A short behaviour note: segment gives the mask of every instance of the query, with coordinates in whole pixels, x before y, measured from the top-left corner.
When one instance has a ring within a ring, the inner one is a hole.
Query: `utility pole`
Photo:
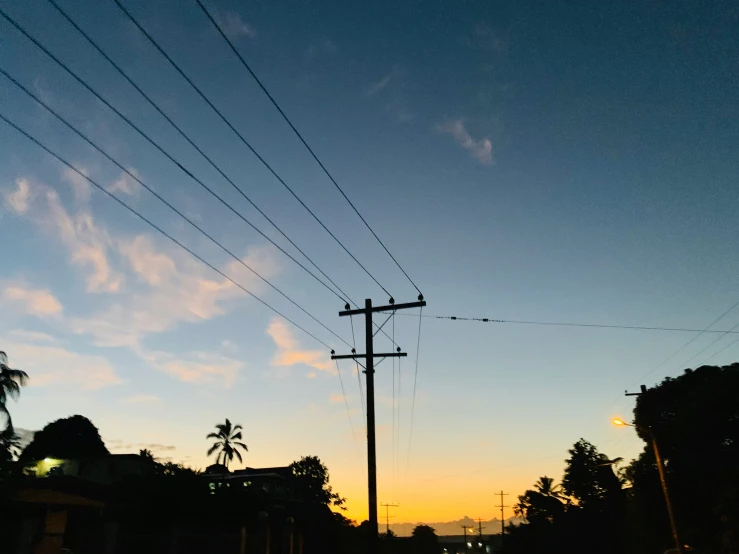
[[[365,359],[366,391],[368,479],[368,487],[370,538],[370,554],[378,554],[378,516],[376,456],[375,418],[374,393],[374,357],[382,358],[389,357],[406,357],[407,353],[400,352],[400,346],[395,353],[385,353],[375,354],[373,341],[374,337],[373,330],[372,314],[376,312],[390,312],[394,313],[399,310],[414,308],[420,308],[426,306],[423,296],[419,294],[418,302],[395,304],[394,299],[390,298],[390,305],[373,307],[371,299],[366,299],[364,309],[351,310],[349,305],[345,305],[345,311],[339,312],[339,316],[365,315],[365,321],[366,349],[364,354],[358,354],[353,350],[351,355],[337,355],[332,351],[331,359]]]
[[[497,495],[499,495],[501,504],[498,506],[501,510],[501,541],[502,543],[505,527],[504,509],[509,506],[504,506],[504,496],[509,495],[501,490]]]
[[[386,509],[386,532],[389,536],[389,518],[390,520],[389,509],[392,507],[399,507],[399,504],[398,504],[381,503],[380,505]]]
[[[467,536],[467,530],[469,529],[473,529],[473,527],[472,526],[462,525],[461,527],[463,528],[464,535],[465,551],[468,547]]]
[[[483,536],[482,532],[484,528],[481,524],[483,520],[479,517],[476,521],[478,522],[478,529],[479,541],[480,550],[483,551],[484,549],[483,540]]]
[[[645,385],[641,385],[640,388],[640,392],[632,393],[627,392],[629,391],[625,391],[625,396],[640,396],[645,393],[647,392],[647,388]]]

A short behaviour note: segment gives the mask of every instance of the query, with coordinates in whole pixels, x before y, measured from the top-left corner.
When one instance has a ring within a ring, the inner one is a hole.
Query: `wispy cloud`
[[[383,91],[394,82],[398,80],[400,76],[399,68],[394,67],[391,71],[370,85],[364,93],[368,96],[373,96]]]
[[[226,12],[224,13],[215,13],[214,17],[218,24],[229,39],[236,40],[243,37],[251,39],[257,39],[257,33],[255,29],[244,21],[240,15],[234,12]]]
[[[11,190],[4,190],[2,194],[5,206],[18,214],[24,214],[28,211],[31,198],[31,185],[27,179],[20,178],[15,181],[15,189]]]
[[[278,367],[286,367],[301,364],[323,371],[335,373],[335,371],[332,367],[325,352],[320,350],[310,350],[300,348],[298,341],[295,339],[291,330],[281,319],[275,318],[270,322],[266,333],[273,339],[278,350],[272,360],[272,365]]]
[[[34,289],[23,283],[20,282],[16,283],[0,283],[1,288],[0,293],[0,299],[3,305],[8,305],[19,308],[23,313],[40,317],[45,317],[59,315],[62,311],[62,305],[56,297],[47,289]]]
[[[126,397],[121,400],[124,403],[132,404],[151,403],[155,403],[160,401],[160,398],[158,396],[150,394],[139,394]]]
[[[492,150],[492,143],[488,138],[474,139],[467,130],[462,119],[456,119],[447,121],[437,126],[437,130],[450,135],[460,146],[466,150],[482,165],[492,165],[494,162]]]
[[[87,269],[87,292],[117,292],[121,290],[123,279],[121,274],[111,269],[107,254],[112,242],[106,231],[97,225],[87,206],[83,204],[75,213],[70,214],[62,203],[56,191],[44,185],[33,183],[27,178],[16,179],[16,190],[6,194],[6,202],[17,214],[26,216],[51,236],[59,240],[69,250],[71,262]],[[72,185],[76,201],[85,203],[89,197],[89,191],[85,187],[86,182],[75,173],[76,179],[64,172],[63,177]]]
[[[331,393],[329,397],[329,401],[332,403],[338,404],[342,404],[346,401],[344,395],[337,393]]]
[[[141,188],[142,188],[140,184],[133,179],[126,173],[121,173],[121,175],[107,187],[108,192],[114,194],[118,192],[132,196],[136,196]],[[134,175],[138,176],[138,172],[132,168],[126,168]]]
[[[16,341],[8,337],[1,341],[7,351],[12,353],[14,366],[28,372],[31,377],[29,383],[31,387],[59,386],[72,386],[84,390],[94,390],[121,383],[121,379],[117,375],[113,366],[107,359],[99,356],[81,354],[58,346]]]
[[[211,352],[198,352],[190,353],[185,357],[177,356],[167,352],[143,351],[139,354],[154,367],[185,382],[202,384],[207,383],[214,383],[221,384],[227,388],[232,386],[235,381],[239,371],[244,366],[242,362]]]

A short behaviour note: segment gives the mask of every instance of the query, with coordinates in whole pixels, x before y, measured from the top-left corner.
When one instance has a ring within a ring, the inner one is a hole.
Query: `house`
[[[291,467],[245,468],[240,470],[230,471],[222,465],[213,465],[205,470],[204,475],[209,481],[209,487],[213,495],[218,488],[227,487],[251,487],[261,490],[279,500],[295,500],[295,490],[293,484],[293,475]]]
[[[104,484],[112,484],[124,477],[132,475],[137,476],[149,474],[154,470],[150,461],[136,454],[110,454],[93,458],[65,459],[47,458],[27,464],[23,469],[23,473],[28,476],[43,477],[54,477],[61,476],[74,477],[81,480]]]

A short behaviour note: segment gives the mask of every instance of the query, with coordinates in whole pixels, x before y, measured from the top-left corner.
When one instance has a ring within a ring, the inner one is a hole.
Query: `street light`
[[[654,453],[661,484],[662,489],[666,504],[672,533],[677,553],[684,554],[684,548],[679,538],[674,515],[664,471],[664,467],[655,436],[651,428],[628,423],[619,418],[613,418],[612,423],[617,426],[626,426],[633,427],[643,432],[649,436]]]

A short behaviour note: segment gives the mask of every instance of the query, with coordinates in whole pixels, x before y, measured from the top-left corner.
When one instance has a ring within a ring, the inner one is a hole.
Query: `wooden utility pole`
[[[509,507],[504,505],[504,496],[509,495],[501,490],[497,495],[499,495],[501,504],[498,506],[501,510],[501,541],[502,543],[505,527],[504,508]]]
[[[463,529],[464,534],[465,550],[469,549],[468,548],[467,537],[467,530],[469,529],[473,529],[473,527],[471,526],[463,525],[461,526]]]
[[[386,509],[386,532],[389,536],[389,518],[390,520],[389,509],[392,507],[399,507],[399,504],[398,504],[381,503],[380,505]]]
[[[365,365],[367,404],[367,430],[368,482],[368,496],[369,504],[368,517],[370,529],[370,554],[378,554],[378,511],[377,488],[376,453],[375,420],[374,391],[374,357],[382,358],[389,357],[406,357],[407,353],[400,352],[400,346],[395,353],[374,353],[372,314],[376,312],[395,312],[399,310],[414,308],[420,308],[427,305],[420,294],[416,303],[395,304],[391,297],[390,305],[373,307],[371,299],[366,299],[364,309],[351,310],[349,305],[345,305],[345,311],[339,312],[339,316],[365,315],[366,339],[365,354],[358,354],[354,351],[349,355],[337,355],[332,351],[331,360],[344,359],[365,359]]]

